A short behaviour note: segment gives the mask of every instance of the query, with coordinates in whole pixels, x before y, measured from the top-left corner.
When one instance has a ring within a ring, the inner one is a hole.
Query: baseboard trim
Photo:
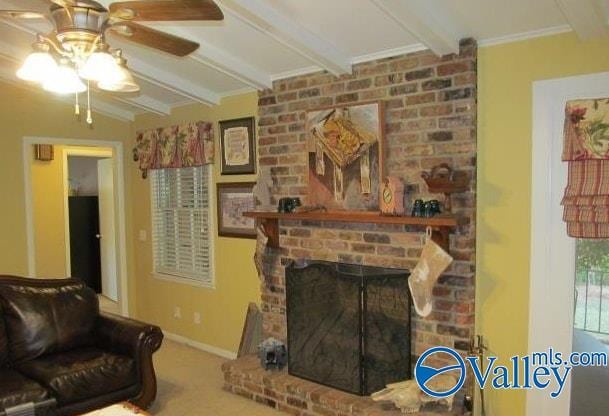
[[[199,342],[183,336],[172,333],[168,331],[162,330],[166,338],[175,342],[186,345],[199,350],[206,352],[228,359],[237,359],[237,353],[219,348],[211,345]]]

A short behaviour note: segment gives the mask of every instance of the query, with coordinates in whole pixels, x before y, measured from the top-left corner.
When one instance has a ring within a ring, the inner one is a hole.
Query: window
[[[154,268],[155,274],[184,282],[213,287],[210,221],[210,189],[211,169],[208,164],[202,167],[154,170],[151,179],[152,217]]]

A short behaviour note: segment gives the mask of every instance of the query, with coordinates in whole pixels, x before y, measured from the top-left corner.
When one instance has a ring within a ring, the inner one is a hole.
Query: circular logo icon
[[[466,366],[464,360],[457,352],[452,349],[444,347],[435,347],[428,350],[419,357],[415,366],[415,378],[420,389],[430,396],[438,398],[442,398],[450,396],[456,393],[464,384],[466,376]],[[458,371],[459,375],[458,380],[454,386],[442,391],[437,391],[427,384],[439,375],[450,371]],[[447,354],[455,359],[455,364],[446,366],[441,368],[436,368],[425,365],[426,360],[435,354]]]

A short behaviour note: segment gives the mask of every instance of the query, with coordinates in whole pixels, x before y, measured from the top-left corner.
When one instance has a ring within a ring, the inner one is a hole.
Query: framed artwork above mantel
[[[330,210],[365,211],[377,211],[379,207],[379,191],[381,181],[384,177],[384,113],[382,100],[352,104],[347,104],[311,110],[306,113],[308,159],[308,196],[310,204],[323,206]]]
[[[236,119],[219,121],[220,133],[221,175],[256,174],[255,122],[255,117],[248,117]]]

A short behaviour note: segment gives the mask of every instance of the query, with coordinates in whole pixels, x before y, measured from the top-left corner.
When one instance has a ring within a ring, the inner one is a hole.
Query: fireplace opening
[[[309,261],[301,263],[291,263],[286,269],[286,286],[288,349],[288,371],[292,375],[355,394],[365,396],[382,389],[387,384],[411,378],[411,343],[410,297],[407,281],[410,272],[403,270],[319,261]]]

